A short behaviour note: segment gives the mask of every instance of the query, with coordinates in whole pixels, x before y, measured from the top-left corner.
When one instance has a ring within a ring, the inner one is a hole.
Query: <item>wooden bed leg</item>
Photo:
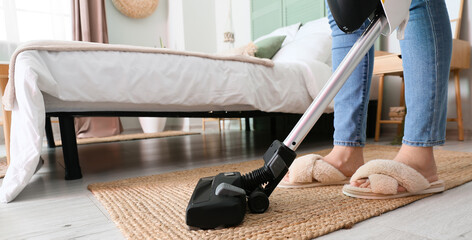
[[[60,128],[62,144],[63,152],[65,167],[65,180],[73,180],[82,178],[81,169],[79,163],[77,146],[75,130],[74,123],[74,116],[60,116],[59,119]]]
[[[52,127],[51,122],[51,117],[46,117],[45,124],[45,128],[47,143],[49,148],[54,148],[56,147],[54,139]]]

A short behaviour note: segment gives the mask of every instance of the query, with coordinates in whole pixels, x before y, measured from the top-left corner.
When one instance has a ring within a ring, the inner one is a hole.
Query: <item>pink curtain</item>
[[[108,43],[108,37],[106,17],[104,0],[73,0],[73,6],[72,4],[73,12],[72,16],[73,18],[73,39],[79,41],[83,41],[103,43]]]
[[[73,39],[77,41],[83,41],[103,43],[108,43],[108,36],[104,0],[72,0],[73,35]],[[116,135],[122,133],[122,126],[119,117],[79,117],[75,119],[75,126],[77,137],[78,138],[103,137]]]

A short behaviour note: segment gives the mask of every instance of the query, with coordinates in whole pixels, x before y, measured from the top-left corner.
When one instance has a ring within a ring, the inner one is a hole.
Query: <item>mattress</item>
[[[126,111],[130,110],[145,111],[209,111],[258,110],[269,112],[303,113],[312,101],[327,79],[312,75],[307,66],[299,63],[276,63],[271,67],[251,63],[216,60],[185,56],[126,53],[104,52],[99,53],[81,52],[66,52],[52,53],[41,51],[21,53],[18,57],[19,62],[25,59],[41,59],[41,65],[35,66],[34,72],[48,71],[41,74],[41,91],[47,95],[45,103],[46,112],[61,111],[79,111],[90,108],[95,111],[105,110]],[[330,76],[330,67],[320,63],[316,72],[325,72],[317,76]]]
[[[206,111],[249,111],[258,110],[266,112],[303,113],[308,107],[331,75],[331,68],[322,62],[312,61],[308,63],[298,62],[275,62],[240,56],[223,56],[176,52],[163,50],[106,45],[84,44],[87,48],[71,48],[70,43],[59,43],[68,47],[62,50],[47,44],[36,43],[36,47],[26,46],[17,51],[11,71],[9,91],[4,102],[12,111],[11,144],[10,149],[11,163],[0,189],[0,201],[8,202],[14,199],[29,182],[38,164],[44,135],[45,117],[46,112],[109,111],[197,112]]]

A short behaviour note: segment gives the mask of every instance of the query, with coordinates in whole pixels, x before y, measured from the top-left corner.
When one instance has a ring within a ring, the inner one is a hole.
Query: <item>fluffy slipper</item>
[[[340,185],[345,184],[350,182],[347,177],[343,175],[340,171],[328,163],[322,160],[322,156],[314,154],[309,154],[295,159],[289,169],[289,177],[287,181],[285,177],[278,185],[278,187],[285,188],[300,188],[321,186],[332,185]]]
[[[423,194],[443,192],[446,186],[442,180],[430,183],[424,176],[414,169],[407,165],[393,160],[372,160],[365,164],[357,170],[355,174],[351,177],[351,181],[354,181],[367,178],[370,182],[370,187],[366,188],[356,187],[348,184],[343,187],[343,193],[348,196],[352,197],[370,199],[389,199]],[[403,186],[406,190],[406,192],[398,192],[398,186]]]

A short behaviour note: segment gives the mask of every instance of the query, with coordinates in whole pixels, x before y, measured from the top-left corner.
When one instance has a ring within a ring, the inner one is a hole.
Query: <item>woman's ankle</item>
[[[423,175],[429,182],[433,182],[438,180],[437,167],[435,161],[432,147],[417,147],[403,144],[400,150],[397,154],[394,160],[401,162],[413,168]]]
[[[349,177],[353,175],[358,168],[364,164],[363,147],[354,147],[335,145],[330,153],[324,157],[324,160],[342,172],[345,176]]]

